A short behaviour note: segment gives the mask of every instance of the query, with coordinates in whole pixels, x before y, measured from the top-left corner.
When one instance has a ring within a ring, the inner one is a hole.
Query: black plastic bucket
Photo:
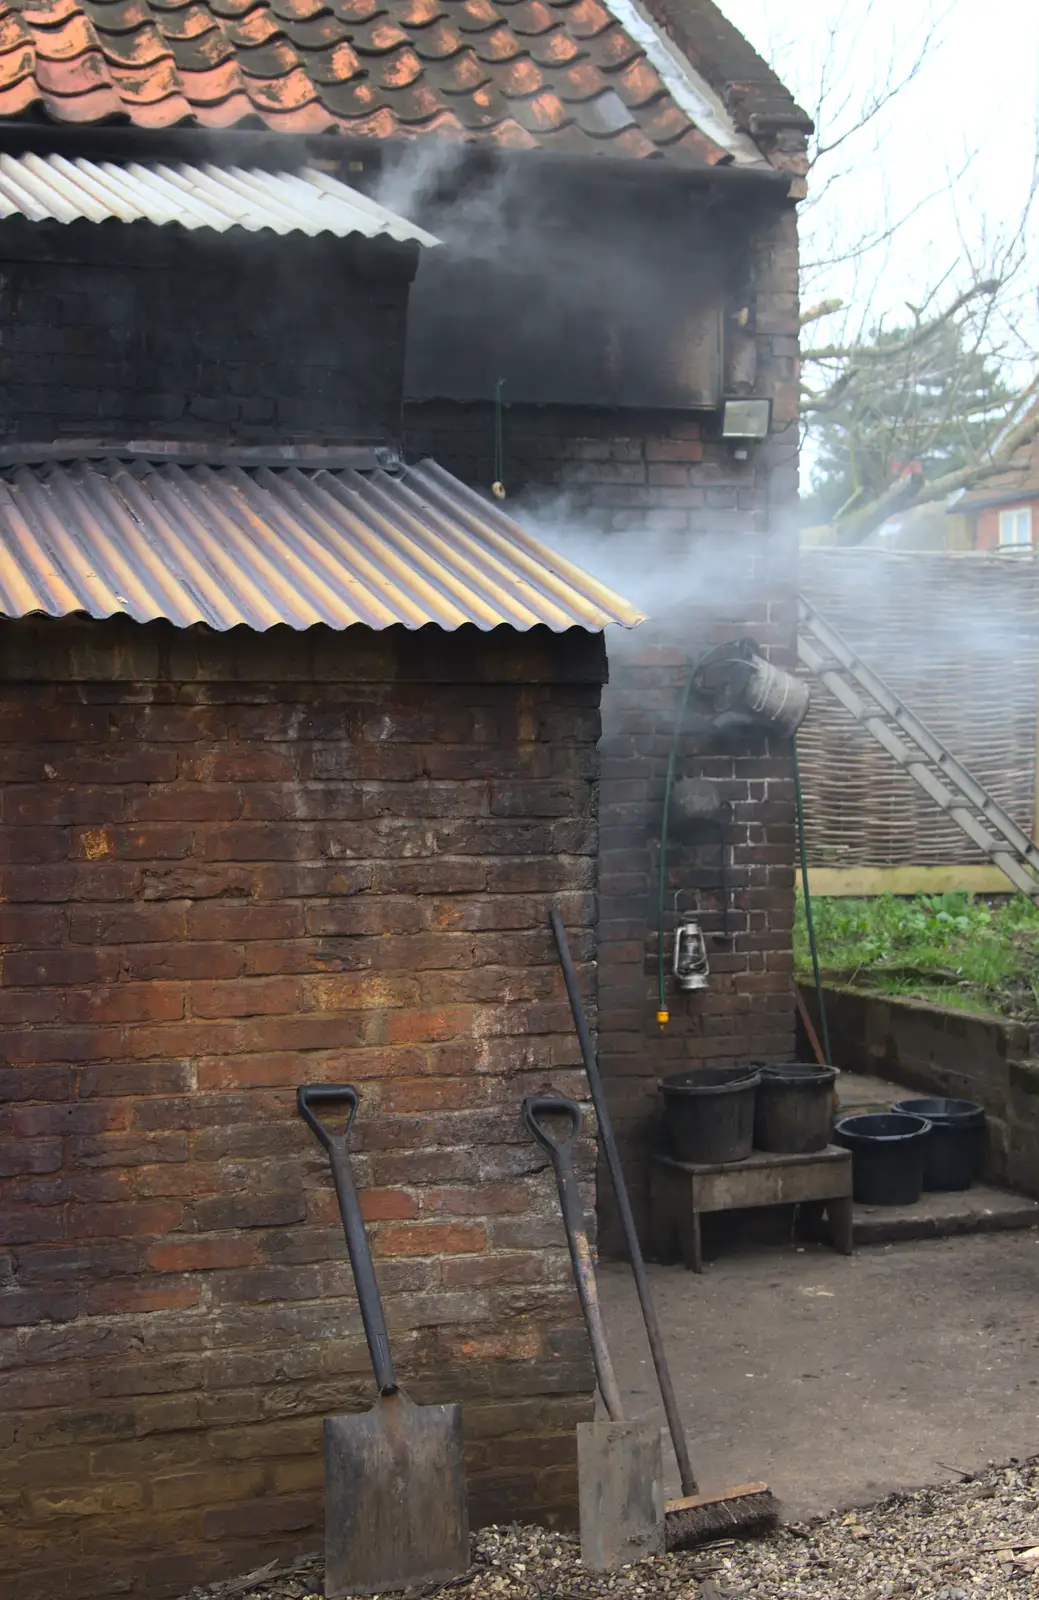
[[[930,1191],[966,1190],[978,1175],[983,1161],[985,1113],[982,1107],[966,1100],[943,1098],[915,1098],[898,1102],[891,1107],[894,1112],[924,1116],[933,1126],[925,1151],[923,1188]]]
[[[872,1205],[906,1205],[918,1201],[922,1192],[925,1154],[932,1124],[922,1116],[892,1112],[845,1117],[836,1123],[835,1140],[852,1151],[854,1200],[860,1203]]]
[[[792,1063],[777,1065],[762,1065],[755,1109],[754,1145],[761,1150],[778,1153],[804,1154],[824,1149],[830,1142],[834,1117],[834,1086],[838,1071],[835,1067]]]
[[[756,1068],[696,1069],[660,1080],[659,1088],[664,1100],[664,1130],[670,1154],[679,1161],[716,1164],[744,1160],[752,1153],[755,1099],[760,1076]]]

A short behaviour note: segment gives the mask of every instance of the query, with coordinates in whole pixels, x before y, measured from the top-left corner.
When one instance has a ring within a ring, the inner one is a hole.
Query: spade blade
[[[659,1426],[644,1422],[598,1421],[577,1426],[581,1554],[584,1565],[599,1572],[614,1569],[665,1551],[662,1449]]]
[[[409,1588],[413,1585],[444,1582],[463,1574],[470,1564],[461,1406],[457,1405],[416,1406],[400,1390],[379,1400],[366,1414],[328,1418],[324,1421],[326,1600]]]

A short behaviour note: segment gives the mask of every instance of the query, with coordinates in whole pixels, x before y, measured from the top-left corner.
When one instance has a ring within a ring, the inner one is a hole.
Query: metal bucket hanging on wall
[[[801,679],[768,661],[754,640],[742,639],[733,643],[730,653],[716,655],[705,673],[702,689],[714,698],[714,724],[716,728],[755,726],[769,729],[782,736],[792,737],[808,712],[810,696],[807,684]]]

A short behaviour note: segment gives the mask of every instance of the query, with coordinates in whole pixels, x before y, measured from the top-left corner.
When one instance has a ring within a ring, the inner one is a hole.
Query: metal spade
[[[463,1574],[470,1564],[461,1407],[457,1404],[419,1406],[410,1401],[397,1382],[376,1278],[349,1159],[348,1138],[360,1097],[352,1085],[299,1087],[297,1109],[328,1153],[370,1355],[380,1395],[369,1412],[324,1419],[325,1500],[325,1594],[328,1600],[444,1582]],[[345,1129],[335,1133],[315,1114],[314,1107],[334,1104],[347,1110]]]
[[[594,1570],[610,1570],[664,1551],[665,1545],[661,1430],[651,1423],[626,1421],[608,1347],[581,1197],[573,1162],[573,1147],[580,1135],[583,1115],[577,1103],[565,1096],[527,1096],[521,1109],[527,1129],[552,1160],[576,1285],[589,1336],[598,1385],[610,1420],[577,1425],[579,1514],[582,1562]],[[553,1115],[569,1123],[566,1134],[555,1136],[545,1120]]]

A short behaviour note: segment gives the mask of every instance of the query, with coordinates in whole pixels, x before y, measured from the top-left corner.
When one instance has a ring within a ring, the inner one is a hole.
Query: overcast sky
[[[1036,156],[1039,109],[1039,0],[929,0],[799,0],[781,5],[774,0],[720,0],[721,8],[780,73],[805,109],[815,114],[824,67],[833,83],[829,115],[838,128],[846,126],[877,85],[907,70],[919,54],[932,19],[937,35],[916,77],[869,128],[831,160],[830,171],[838,173],[817,213],[804,216],[803,231],[810,252],[818,237],[856,237],[865,226],[923,208],[870,263],[853,286],[849,268],[835,268],[811,285],[811,296],[875,293],[877,307],[896,314],[903,298],[917,298],[953,266],[961,280],[966,276],[960,230],[968,248],[983,254],[985,241],[1012,230],[1029,190]],[[1039,254],[1036,250],[1018,298],[1020,319],[1037,326],[1035,284],[1039,276]]]

